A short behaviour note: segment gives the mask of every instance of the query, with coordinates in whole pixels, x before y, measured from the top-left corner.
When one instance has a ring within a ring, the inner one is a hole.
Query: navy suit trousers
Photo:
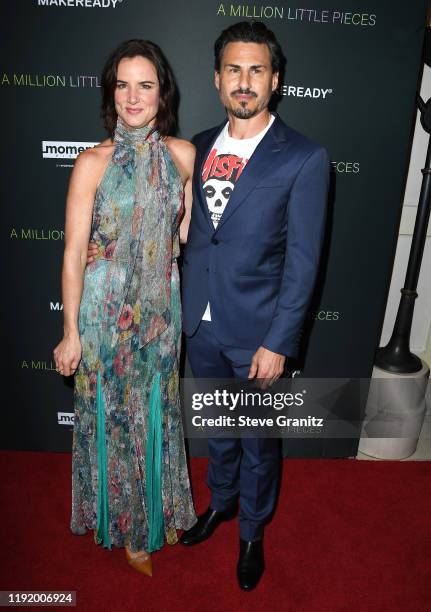
[[[240,510],[239,519],[241,538],[249,542],[262,538],[264,525],[273,511],[276,499],[279,475],[280,457],[280,440],[272,438],[209,438],[208,443],[210,456],[207,482],[211,492],[211,509],[224,511],[234,504],[239,495]],[[255,351],[229,347],[221,344],[213,334],[211,322],[202,321],[194,335],[186,339],[187,356],[195,378],[239,378],[247,379],[253,355]]]

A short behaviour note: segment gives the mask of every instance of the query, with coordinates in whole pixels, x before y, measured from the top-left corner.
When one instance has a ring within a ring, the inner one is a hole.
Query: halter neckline
[[[159,133],[149,125],[137,128],[130,128],[126,126],[119,116],[118,116],[114,137],[114,143],[126,146],[134,146],[150,140],[153,141],[159,139]]]

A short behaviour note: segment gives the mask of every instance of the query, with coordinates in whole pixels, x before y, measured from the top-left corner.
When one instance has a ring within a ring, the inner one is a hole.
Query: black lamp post
[[[418,372],[422,367],[421,359],[410,351],[410,335],[415,302],[417,295],[417,284],[420,271],[430,215],[431,193],[431,139],[429,137],[425,166],[422,170],[423,177],[406,275],[404,286],[401,290],[401,296],[396,319],[390,341],[386,346],[378,349],[376,353],[375,366],[387,371],[400,374]],[[431,135],[431,98],[425,103],[418,94],[417,101],[418,107],[421,114],[421,122],[426,132]],[[431,29],[429,26],[426,31],[425,47],[425,60],[427,64],[431,64]]]

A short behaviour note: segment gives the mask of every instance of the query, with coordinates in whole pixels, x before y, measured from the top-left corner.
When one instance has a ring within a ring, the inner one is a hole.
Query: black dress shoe
[[[231,509],[224,511],[218,511],[214,510],[209,507],[204,514],[199,516],[196,524],[190,529],[184,532],[180,537],[180,541],[183,545],[190,546],[201,542],[209,538],[213,533],[220,523],[234,518],[236,511],[236,507],[232,507]]]
[[[237,566],[237,576],[240,588],[246,591],[250,591],[256,587],[264,571],[264,566],[263,547],[262,540],[252,541],[247,541],[240,539],[240,549],[239,558]]]

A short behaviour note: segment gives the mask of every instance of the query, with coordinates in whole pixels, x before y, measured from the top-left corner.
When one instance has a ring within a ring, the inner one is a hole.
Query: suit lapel
[[[265,175],[272,166],[277,163],[277,155],[284,147],[286,137],[285,126],[277,114],[274,122],[256,148],[253,154],[242,172],[240,177],[237,182],[220,220],[216,230],[217,232],[234,212],[244,201],[255,186]]]

